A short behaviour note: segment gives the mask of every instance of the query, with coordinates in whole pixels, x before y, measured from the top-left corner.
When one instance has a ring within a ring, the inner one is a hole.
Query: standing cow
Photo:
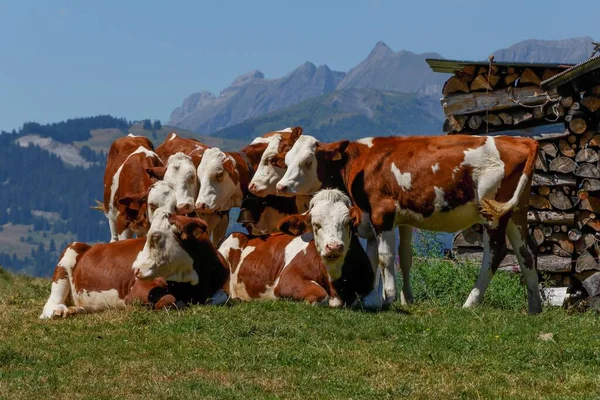
[[[145,192],[155,180],[147,175],[146,170],[152,168],[162,166],[162,162],[154,151],[152,144],[147,138],[130,134],[126,137],[118,139],[111,145],[108,155],[104,178],[104,195],[103,210],[108,220],[111,236],[111,242],[128,238],[132,238],[134,234],[140,237],[145,235],[149,228],[149,223],[146,216],[145,209],[138,209],[130,207],[126,200],[121,203],[120,199],[131,194]]]
[[[278,156],[285,159],[287,170],[276,189],[284,195],[311,194],[322,188],[333,187],[348,191],[354,203],[363,211],[363,222],[359,232],[368,239],[367,249],[371,259],[383,274],[384,296],[370,295],[368,306],[377,307],[395,300],[396,290],[394,269],[395,243],[394,227],[399,227],[400,243],[398,250],[403,278],[402,303],[413,302],[409,274],[412,262],[412,227],[429,230],[453,232],[467,228],[476,223],[484,224],[484,256],[481,271],[475,286],[464,305],[470,307],[480,302],[493,274],[506,254],[505,235],[509,239],[519,261],[527,285],[529,313],[541,312],[541,305],[536,268],[536,257],[528,234],[526,217],[531,181],[538,145],[533,139],[508,137],[482,137],[463,135],[432,137],[395,137],[367,138],[352,142],[345,140],[325,145],[309,135],[300,137],[289,152]]]

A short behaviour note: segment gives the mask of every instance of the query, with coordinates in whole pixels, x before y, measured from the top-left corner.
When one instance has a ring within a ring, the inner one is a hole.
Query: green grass
[[[466,398],[587,399],[600,397],[600,321],[595,313],[569,315],[562,309],[546,309],[540,316],[526,316],[526,300],[518,275],[499,273],[492,282],[483,305],[473,310],[460,309],[474,281],[476,268],[434,261],[417,263],[413,276],[417,304],[409,307],[393,306],[391,310],[377,313],[321,308],[290,302],[254,302],[222,307],[196,306],[183,311],[153,312],[138,308],[77,317],[69,320],[41,321],[37,319],[49,291],[49,281],[0,273],[0,398],[130,399],[339,398]],[[539,334],[553,333],[551,340],[541,340]]]

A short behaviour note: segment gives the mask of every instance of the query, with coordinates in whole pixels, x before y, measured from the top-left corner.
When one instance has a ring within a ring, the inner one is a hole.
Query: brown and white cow
[[[230,297],[244,300],[261,299],[290,299],[308,302],[314,304],[327,304],[333,307],[358,304],[364,295],[368,294],[373,288],[373,271],[366,253],[353,233],[360,220],[360,210],[351,206],[349,198],[337,190],[326,190],[316,194],[310,204],[310,213],[303,215],[293,215],[282,220],[280,230],[290,234],[279,233],[252,239],[241,233],[233,233],[219,246],[219,252],[228,260],[231,271],[228,289]]]
[[[531,139],[510,137],[482,137],[463,135],[434,137],[395,137],[367,138],[352,142],[346,140],[324,145],[311,136],[302,136],[284,157],[288,169],[276,188],[284,195],[311,194],[322,188],[335,187],[348,191],[353,201],[363,212],[363,223],[359,232],[368,238],[367,250],[372,261],[378,261],[384,280],[384,302],[389,303],[395,299],[396,291],[394,268],[395,242],[394,228],[399,226],[400,244],[398,249],[403,277],[402,302],[407,303],[413,302],[409,279],[412,257],[411,237],[413,227],[428,230],[455,232],[479,223],[485,224],[483,264],[478,280],[464,306],[469,307],[480,302],[493,274],[506,253],[505,236],[509,239],[519,261],[527,285],[529,313],[540,312],[541,306],[536,269],[536,257],[528,235],[526,215],[534,161],[538,151],[537,142]],[[377,300],[371,306],[378,307]]]
[[[248,195],[242,202],[237,223],[241,223],[248,231],[250,235],[257,236],[266,235],[277,231],[280,220],[287,216],[297,214],[306,210],[304,208],[299,211],[296,198],[290,197],[273,196],[259,197],[252,195]]]
[[[178,206],[177,206],[179,214],[186,214],[191,213],[194,209],[194,204],[199,188],[196,170],[201,161],[204,151],[211,147],[202,143],[195,139],[178,136],[175,132],[171,132],[167,137],[163,143],[155,150],[166,166],[166,170],[155,169],[149,172],[151,176],[155,176],[158,179],[166,179],[176,192]],[[225,235],[229,222],[229,211],[212,213],[211,216],[205,215],[205,219],[209,227],[210,234],[214,244],[219,243]],[[194,168],[194,179],[190,174],[189,169],[183,159],[182,154],[189,156],[193,162]],[[167,164],[172,163],[171,169]]]
[[[147,175],[146,169],[162,166],[161,160],[153,150],[153,145],[147,138],[130,134],[126,137],[118,139],[112,144],[108,155],[104,178],[104,200],[103,205],[105,214],[108,219],[112,242],[123,239],[131,238],[135,234],[139,237],[145,235],[149,227],[145,211],[134,206],[130,207],[126,200],[120,203],[120,199],[129,195],[146,191],[155,180]]]
[[[228,277],[228,267],[223,258],[216,250],[205,233],[206,225],[202,220],[171,214],[161,209],[157,213],[147,237],[90,246],[83,243],[74,242],[64,250],[54,273],[50,297],[44,307],[40,318],[65,317],[69,315],[123,307],[133,302],[150,303],[155,309],[179,303],[207,303],[218,304],[227,300],[227,296],[221,289]]]

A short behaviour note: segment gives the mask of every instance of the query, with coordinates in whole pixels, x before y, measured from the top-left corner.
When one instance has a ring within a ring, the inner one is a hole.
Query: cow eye
[[[224,171],[220,171],[220,172],[215,175],[217,176],[215,176],[217,180],[222,180],[224,176]]]
[[[194,175],[190,176],[187,180],[188,183],[194,183],[196,179],[196,177],[197,176]]]
[[[153,211],[153,212],[158,208],[156,204],[154,203],[150,203],[149,206],[151,211]]]
[[[310,161],[306,161],[303,165],[303,167],[307,169],[311,167],[312,165],[312,160],[308,160]]]
[[[317,223],[314,223],[313,226],[313,230],[316,231],[320,230],[321,229],[321,225]]]

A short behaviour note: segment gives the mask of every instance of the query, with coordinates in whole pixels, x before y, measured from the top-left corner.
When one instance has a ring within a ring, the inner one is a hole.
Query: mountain
[[[384,43],[380,41],[370,53],[367,58],[349,71],[339,85],[337,89],[362,88],[367,88],[410,93],[420,93],[428,95],[439,95],[447,76],[434,72],[430,69],[425,60],[427,58],[442,58],[438,53],[429,53],[417,54],[404,50],[395,52]]]
[[[493,53],[496,61],[519,62],[552,63],[578,64],[590,57],[593,51],[592,37],[579,37],[570,39],[558,40],[525,40],[517,43],[505,49],[498,50]]]
[[[198,132],[211,133],[244,120],[255,117],[290,106],[306,99],[332,92],[346,74],[334,71],[325,65],[317,67],[313,63],[307,62],[282,78],[274,79],[266,79],[263,73],[259,71],[252,71],[235,79],[231,86],[222,91],[218,97],[211,93],[205,92],[194,93],[184,100],[182,106],[177,108],[172,112],[169,124]]]
[[[332,71],[326,66],[317,67],[307,62],[283,78],[268,79],[259,71],[252,71],[235,79],[231,86],[222,91],[219,96],[206,92],[194,93],[184,100],[183,104],[171,113],[170,125],[213,135],[225,128],[293,106],[305,100],[331,93],[336,90],[359,89],[370,89],[414,93],[424,96],[440,97],[442,84],[449,76],[432,72],[424,60],[428,58],[443,58],[439,53],[427,53],[417,54],[406,50],[394,51],[383,42],[378,42],[365,59],[346,73]],[[592,52],[592,38],[588,37],[560,40],[526,40],[515,44],[506,49],[500,49],[493,53],[497,61],[542,62],[577,63],[587,58]],[[489,54],[482,54],[479,59],[486,60]]]
[[[301,125],[305,132],[325,141],[333,141],[341,138],[354,139],[371,136],[399,135],[404,134],[437,134],[441,133],[442,116],[438,101],[412,93],[404,93],[371,89],[345,89],[304,101],[291,107],[259,117],[247,120],[241,123],[224,129],[215,133],[218,137],[240,140],[250,140],[266,132],[288,126]]]

